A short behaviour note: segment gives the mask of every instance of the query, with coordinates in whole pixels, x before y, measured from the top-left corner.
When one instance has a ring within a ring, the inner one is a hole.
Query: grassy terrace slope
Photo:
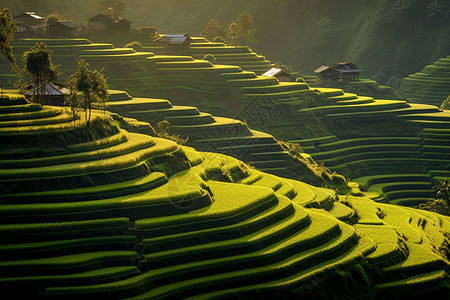
[[[315,115],[330,128],[333,134],[325,138],[314,138],[297,140],[316,161],[325,163],[331,170],[335,170],[355,180],[367,189],[371,198],[407,205],[415,205],[435,196],[432,188],[435,183],[449,176],[447,171],[450,167],[450,111],[440,111],[437,107],[423,104],[409,104],[403,101],[391,100],[375,100],[370,97],[363,97],[333,89],[317,88],[327,102],[323,105],[297,111],[298,117]]]
[[[236,66],[214,64],[188,56],[155,55],[150,52],[135,52],[129,49],[114,48],[109,44],[93,44],[85,40],[46,40],[64,67],[81,56],[97,68],[105,68],[111,87],[128,90],[134,95],[168,98],[178,107],[161,108],[173,124],[175,134],[196,136],[200,133],[217,134],[217,128],[234,128],[231,137],[252,136],[242,123],[231,119],[246,120],[251,128],[271,134],[281,140],[299,141],[306,153],[311,153],[314,159],[352,179],[359,177],[397,174],[400,185],[377,189],[371,196],[410,205],[423,201],[433,195],[431,188],[435,180],[448,176],[449,163],[448,134],[450,127],[448,112],[438,111],[436,107],[423,104],[409,104],[403,101],[380,99],[344,92],[339,89],[311,88],[304,82],[280,83],[276,79],[259,76]],[[265,161],[257,166],[268,171],[282,171],[285,153],[274,150],[275,154],[254,155],[250,158],[239,157],[249,161]],[[138,108],[132,110],[135,118],[144,117],[154,124],[156,113],[163,113],[156,108],[150,108],[140,112]],[[416,186],[410,185],[411,181],[401,177],[406,173],[430,175],[429,180],[422,181]],[[322,149],[319,145],[346,140],[350,143],[327,150],[327,145]],[[233,146],[225,152],[238,150],[227,141],[223,144],[216,144],[212,147]],[[206,150],[211,148],[211,139],[218,139],[216,135],[206,138]],[[224,118],[213,117],[188,106],[193,104],[199,109]],[[397,138],[399,143],[385,142],[381,137]],[[24,40],[29,45],[36,40]],[[64,50],[71,53],[63,58]],[[248,152],[246,145],[242,150]],[[205,130],[198,131],[199,126]],[[205,145],[200,143],[196,147]]]
[[[249,168],[238,160],[221,154],[198,152],[188,147],[182,147],[170,141],[122,130],[106,115],[97,115],[89,128],[78,121],[74,123],[66,109],[36,106],[19,97],[0,101],[0,134],[3,148],[0,159],[0,183],[2,188],[0,211],[0,285],[4,293],[22,298],[77,299],[84,297],[137,299],[242,296],[248,294],[269,296],[279,294],[312,298],[332,297],[346,299],[363,295],[376,299],[413,294],[448,296],[449,241],[443,234],[450,234],[450,219],[432,213],[376,203],[367,198],[349,197],[338,198],[333,191],[314,187],[295,180],[285,179]]]
[[[258,74],[262,74],[270,68],[272,64],[262,56],[255,53],[247,46],[229,46],[223,43],[217,42],[212,42],[202,37],[193,37],[190,50],[179,54],[184,55],[191,56],[196,59],[201,59],[209,54],[213,56],[215,60],[214,64],[233,65],[238,66],[244,70],[254,72]],[[153,52],[156,54],[163,54],[164,49],[159,44],[142,40],[143,50]]]
[[[415,103],[431,104],[432,105],[440,106],[450,93],[450,56],[438,60],[432,65],[426,66],[421,72],[410,75],[403,80],[400,87],[399,92],[402,96],[410,100]]]
[[[333,184],[333,175],[326,170],[319,171],[316,165],[310,163],[304,158],[295,158],[272,136],[266,133],[249,129],[246,124],[238,120],[234,119],[213,116],[209,113],[199,112],[196,107],[172,105],[168,100],[149,98],[133,98],[125,91],[110,91],[110,97],[107,107],[108,111],[130,118],[150,123],[154,128],[158,128],[158,122],[165,120],[170,121],[170,133],[179,135],[183,138],[188,138],[187,145],[192,146],[201,151],[215,152],[229,155],[251,164],[262,171],[281,176],[292,178],[301,178],[305,181],[318,185],[327,184]]]

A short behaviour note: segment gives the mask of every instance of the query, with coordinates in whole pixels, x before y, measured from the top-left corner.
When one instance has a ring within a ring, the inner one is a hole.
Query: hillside
[[[254,170],[236,159],[224,155],[197,151],[192,148],[180,146],[171,141],[122,130],[107,114],[94,114],[91,127],[73,119],[65,108],[43,107],[28,103],[21,96],[9,95],[0,102],[0,134],[4,148],[0,160],[1,206],[0,285],[4,293],[24,297],[48,299],[77,299],[81,297],[149,299],[160,298],[274,296],[346,299],[361,296],[376,299],[414,295],[448,297],[448,267],[450,218],[428,212],[373,202],[369,198],[348,196],[338,197],[333,191],[278,177]],[[30,147],[37,140],[41,143],[35,148]]]
[[[432,188],[441,180],[449,177],[449,141],[450,117],[447,111],[441,111],[434,106],[360,95],[345,92],[335,88],[311,88],[304,82],[280,82],[274,78],[259,76],[255,73],[234,65],[216,64],[186,56],[157,55],[152,52],[138,52],[128,48],[114,48],[111,44],[93,43],[84,39],[72,40],[44,40],[54,52],[55,63],[61,63],[63,72],[73,70],[77,58],[84,58],[95,67],[104,69],[111,87],[118,89],[130,87],[130,93],[138,98],[167,98],[177,109],[163,103],[162,111],[149,102],[147,107],[134,108],[131,100],[118,113],[156,125],[163,117],[173,123],[172,133],[190,138],[193,146],[233,155],[275,174],[296,178],[303,170],[297,172],[286,169],[286,160],[290,156],[278,146],[268,153],[248,155],[248,147],[234,148],[234,144],[244,140],[235,141],[235,137],[255,135],[242,125],[244,120],[252,130],[265,132],[283,141],[296,142],[320,164],[361,183],[374,199],[406,205],[417,205],[436,195]],[[257,55],[241,47],[229,47],[222,44],[205,42],[199,39],[197,44],[210,50],[227,52],[223,57],[235,57],[239,51],[246,51],[241,59],[234,62],[246,67],[256,67],[260,62]],[[15,41],[15,51],[27,49],[36,39],[28,39]],[[199,139],[222,139],[232,137],[224,144],[207,141],[205,146],[195,142]],[[366,181],[366,176],[378,176],[377,182]],[[230,132],[217,130],[221,127],[234,129]],[[366,81],[357,82],[350,85],[366,85]],[[218,123],[209,114],[220,117]],[[409,173],[418,176],[411,180]],[[154,50],[150,44],[145,50]]]
[[[431,104],[439,107],[450,94],[450,55],[439,59],[431,65],[426,66],[422,71],[408,76],[402,82],[398,92],[404,97],[415,103]]]
[[[259,42],[251,46],[258,52],[263,52],[271,61],[280,61],[293,66],[302,74],[310,74],[322,64],[331,64],[338,61],[351,60],[366,71],[365,75],[371,78],[375,77],[379,83],[396,85],[400,79],[412,73],[418,72],[425,66],[450,53],[449,1],[438,1],[443,7],[434,11],[429,8],[431,1],[411,0],[405,1],[373,0],[298,0],[294,1],[278,0],[231,0],[227,1],[211,0],[151,0],[145,1],[129,0],[127,18],[134,22],[135,27],[156,26],[159,32],[186,32],[197,36],[205,26],[210,18],[215,18],[226,27],[241,11],[246,10],[254,16],[255,24],[258,29],[256,37]],[[85,23],[87,19],[96,14],[95,2],[84,0],[73,2],[65,0],[32,2],[21,0],[12,2],[3,0],[2,6],[11,7],[14,13],[33,10],[44,15],[56,11],[63,13],[71,10],[74,20],[80,24]]]

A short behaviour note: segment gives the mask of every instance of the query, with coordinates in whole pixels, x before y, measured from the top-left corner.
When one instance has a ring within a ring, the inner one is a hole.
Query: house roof
[[[322,66],[315,70],[314,72],[316,73],[320,73],[326,70],[331,69],[331,68],[330,66],[322,65]]]
[[[67,86],[64,85],[56,82],[52,82],[54,83],[47,83],[45,87],[45,95],[52,96],[60,96],[68,94],[70,91]],[[33,95],[33,85],[29,85],[25,88],[28,90],[24,93],[27,95]],[[38,93],[40,92],[39,90]]]
[[[22,13],[13,17],[13,19],[19,19],[28,18],[30,17],[36,20],[45,20],[45,18],[36,14],[35,12],[26,12]]]
[[[114,19],[104,15],[98,14],[100,15],[97,15],[89,19],[88,22],[93,21],[109,22],[113,22],[114,20]]]
[[[173,44],[182,44],[186,42],[191,42],[194,40],[187,34],[167,34],[153,41],[155,42]]]
[[[61,25],[68,28],[74,29],[79,27],[79,26],[75,24],[70,21],[58,21],[54,23],[49,25],[49,27],[51,27]]]
[[[336,63],[331,66],[327,66],[323,65],[314,71],[316,73],[321,73],[327,70],[330,70],[335,71],[341,73],[359,73],[365,71],[355,66],[352,62],[339,62],[341,63]]]
[[[117,23],[115,24],[120,23],[134,23],[126,19],[119,19],[117,20],[116,20],[112,23]]]
[[[293,76],[282,69],[273,67],[260,76],[271,77],[275,77],[282,74],[290,76],[294,78],[294,76]]]

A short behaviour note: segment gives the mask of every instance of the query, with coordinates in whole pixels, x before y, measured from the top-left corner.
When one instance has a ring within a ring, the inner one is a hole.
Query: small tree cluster
[[[219,22],[213,18],[211,18],[208,22],[205,28],[200,34],[202,36],[206,38],[211,41],[212,41],[217,37],[225,37],[226,33],[226,32],[223,26],[219,24]]]
[[[108,89],[105,78],[101,71],[89,69],[89,64],[83,60],[79,60],[76,72],[69,77],[69,84],[70,94],[68,95],[66,100],[71,107],[74,117],[74,121],[77,116],[78,111],[84,111],[85,119],[87,125],[90,125],[91,116],[93,107],[105,110],[105,104],[108,97]]]
[[[52,51],[48,49],[46,45],[42,42],[38,42],[28,51],[23,54],[24,68],[25,73],[29,75],[33,83],[33,101],[43,105],[45,97],[45,90],[48,83],[55,81],[58,75],[57,67],[53,65],[52,58]]]
[[[238,45],[248,45],[257,41],[255,38],[256,29],[252,15],[247,12],[243,12],[238,15],[234,21],[233,20],[226,31],[215,19],[210,19],[204,30],[201,32],[201,36],[205,37],[211,41],[221,41],[217,38],[226,38],[226,40],[229,44],[237,46]]]
[[[169,133],[170,129],[170,122],[166,120],[164,120],[158,123],[158,136],[162,138],[171,140],[181,145],[185,145],[189,139],[189,136],[184,139],[179,136],[180,135],[171,134]]]
[[[11,14],[8,8],[4,8],[0,13],[0,50],[2,54],[8,61],[11,65],[13,69],[17,70],[17,66],[10,43],[14,38],[15,34],[17,30],[15,22],[13,22]]]

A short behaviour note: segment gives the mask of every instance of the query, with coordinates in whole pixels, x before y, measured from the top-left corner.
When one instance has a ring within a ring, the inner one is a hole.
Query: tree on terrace
[[[58,75],[57,67],[53,65],[52,58],[52,51],[48,49],[46,45],[42,42],[38,42],[28,51],[23,54],[22,58],[24,62],[24,69],[25,73],[29,75],[33,83],[33,101],[42,105],[44,104],[45,94],[45,90],[48,83],[55,81]]]
[[[4,8],[0,13],[0,50],[2,54],[8,61],[16,72],[18,69],[12,49],[10,43],[14,38],[15,34],[17,30],[15,22],[12,20],[12,16],[8,8]]]
[[[69,85],[70,93],[68,96],[67,101],[71,108],[75,119],[77,115],[77,110],[83,110],[84,112],[86,123],[89,127],[90,123],[92,110],[94,108],[104,109],[106,100],[108,99],[108,87],[104,76],[101,71],[89,69],[89,64],[83,60],[79,60],[77,71],[69,77]]]
[[[237,16],[236,20],[231,23],[228,29],[227,37],[232,45],[248,45],[257,41],[255,37],[256,29],[252,15],[246,12],[242,12]]]
[[[211,41],[212,41],[217,37],[225,37],[226,33],[224,27],[220,25],[218,21],[213,18],[211,18],[204,29],[200,34],[202,36],[206,38]]]

